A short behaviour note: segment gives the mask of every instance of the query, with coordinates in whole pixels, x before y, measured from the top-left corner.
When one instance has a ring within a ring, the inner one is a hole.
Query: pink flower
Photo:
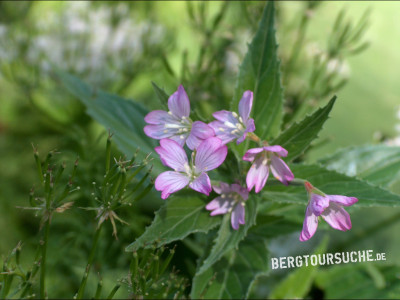
[[[309,182],[305,182],[305,187],[309,195],[309,202],[307,208],[302,231],[300,235],[300,241],[305,241],[311,238],[316,232],[318,224],[318,216],[321,216],[332,228],[343,231],[350,230],[352,226],[349,214],[344,210],[342,206],[351,206],[359,200],[354,197],[350,197],[339,195],[326,195],[314,187]]]
[[[249,118],[252,106],[253,98],[253,92],[249,91],[245,91],[239,103],[239,116],[237,113],[224,110],[215,112],[213,115],[217,120],[210,123],[209,124],[214,130],[217,137],[221,139],[224,144],[228,143],[237,138],[237,144],[239,144],[245,140],[247,133],[255,131],[254,119]]]
[[[156,178],[155,185],[156,190],[162,191],[161,199],[166,199],[170,194],[182,189],[187,185],[194,190],[207,195],[211,192],[211,185],[210,180],[206,172],[214,169],[221,165],[225,159],[227,154],[227,147],[222,144],[221,140],[215,137],[211,137],[204,141],[198,146],[197,151],[192,153],[192,159],[189,164],[187,156],[182,146],[175,141],[170,139],[162,139],[159,146],[154,149],[158,153],[163,164],[175,170],[173,171],[167,171],[162,173]]]
[[[268,146],[260,148],[253,148],[248,150],[243,157],[243,160],[254,162],[247,174],[246,181],[249,192],[255,185],[255,192],[258,193],[265,185],[269,175],[269,169],[275,177],[284,184],[287,185],[289,181],[294,180],[294,175],[284,161],[279,157],[286,157],[288,153],[284,148],[278,145]]]
[[[214,191],[221,195],[207,204],[206,209],[213,211],[209,214],[212,216],[229,213],[231,213],[231,224],[233,229],[238,230],[240,224],[245,224],[245,202],[248,198],[249,193],[246,188],[243,187],[238,184],[229,185],[225,183],[221,182],[219,186],[213,186]]]
[[[215,136],[215,134],[212,128],[206,124],[200,121],[193,122],[189,117],[190,113],[190,104],[189,99],[182,85],[180,85],[177,91],[170,96],[168,100],[168,105],[169,111],[156,110],[147,114],[144,119],[149,124],[144,127],[145,134],[150,137],[156,139],[161,139],[168,138],[178,142],[182,147],[186,143],[191,150],[197,148],[202,141],[210,137]]]

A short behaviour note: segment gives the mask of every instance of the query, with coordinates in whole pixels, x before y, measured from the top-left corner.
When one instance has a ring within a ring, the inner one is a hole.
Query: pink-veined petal
[[[306,241],[310,239],[315,233],[317,229],[318,225],[318,217],[314,214],[313,214],[312,210],[309,205],[307,207],[305,217],[303,224],[303,228],[301,233],[300,236],[300,241]]]
[[[183,148],[185,144],[187,138],[189,134],[188,132],[184,133],[174,134],[168,138],[176,142]]]
[[[293,180],[294,179],[294,175],[284,161],[277,156],[272,154],[270,167],[273,174],[275,178],[282,182],[283,184],[287,185],[289,181]]]
[[[171,95],[168,100],[168,107],[172,114],[180,119],[183,117],[189,117],[190,113],[190,104],[189,99],[182,85],[178,86],[178,90]]]
[[[246,201],[248,198],[249,192],[246,188],[241,186],[242,185],[236,184],[232,184],[231,187],[231,191],[233,191],[239,194],[242,198],[242,199]]]
[[[237,144],[238,145],[244,141],[247,135],[247,133],[246,131],[243,135],[238,138],[236,142]]]
[[[241,117],[244,123],[245,125],[250,115],[251,110],[253,101],[253,92],[249,91],[245,91],[239,103],[239,114]]]
[[[315,215],[317,216],[321,215],[326,208],[329,207],[330,203],[328,197],[327,197],[312,193],[311,196],[310,205],[309,205]]]
[[[144,119],[146,123],[151,124],[157,125],[158,124],[175,124],[175,123],[179,124],[179,120],[173,116],[169,114],[168,113],[168,112],[160,110],[155,110],[150,112],[145,116],[145,118]]]
[[[346,206],[350,206],[358,202],[358,199],[354,197],[350,197],[339,195],[327,195],[330,201],[334,202],[340,205]]]
[[[217,197],[207,204],[205,208],[210,211],[214,210],[223,206],[223,205],[226,200],[222,199],[221,197]]]
[[[237,136],[236,135],[231,133],[232,131],[232,129],[225,126],[224,123],[223,123],[219,121],[213,121],[208,124],[208,125],[214,130],[216,137],[220,138],[223,144],[226,144],[237,138]]]
[[[258,153],[259,153],[265,150],[262,148],[251,148],[253,149],[249,149],[245,154],[242,159],[246,161],[250,161],[250,162],[254,161],[254,159]]]
[[[255,127],[254,119],[251,118],[247,120],[246,125],[246,132],[254,132],[256,128]]]
[[[233,210],[231,216],[231,224],[233,229],[238,230],[239,228],[239,224],[245,224],[245,211],[244,206],[240,203],[238,203]]]
[[[168,138],[172,136],[176,133],[176,130],[170,129],[165,129],[164,125],[147,125],[144,127],[144,131],[146,135],[154,139],[159,139]]]
[[[331,202],[328,208],[324,210],[324,211],[321,215],[323,218],[332,228],[343,231],[350,230],[352,226],[349,214],[340,206],[333,202]]]
[[[189,178],[183,174],[176,172],[171,171],[167,171],[162,173],[156,178],[155,185],[156,190],[161,191],[162,191],[161,199],[167,199],[170,194],[182,189],[183,188],[189,183]]]
[[[213,187],[212,185],[213,190],[217,193],[220,194],[224,193],[228,193],[230,192],[230,188],[228,184],[223,182],[221,182],[220,181],[219,186],[214,185]]]
[[[186,169],[185,165],[188,165],[188,161],[186,153],[182,147],[176,141],[169,139],[162,139],[160,142],[160,146],[156,147],[155,150],[158,153],[163,164],[175,170],[184,172]]]
[[[200,121],[196,121],[192,123],[192,128],[189,135],[187,140],[186,141],[187,146],[192,150],[196,149],[200,144],[203,140],[207,139],[207,138],[215,136],[214,129],[208,125]]]
[[[194,123],[193,121],[191,132],[193,134],[197,137],[204,140],[210,137],[216,136],[215,135],[213,128],[206,124],[206,123],[199,121],[195,121]]]
[[[268,166],[267,165],[263,163],[263,159],[261,158],[255,161],[250,168],[247,174],[246,178],[247,188],[250,192],[255,185],[255,192],[257,193],[261,191],[261,190],[265,185],[268,178],[269,172]]]
[[[211,137],[204,141],[198,146],[196,155],[195,160],[195,165],[197,172],[203,172],[207,171],[212,170],[220,166],[224,161],[226,157],[227,153],[227,146],[222,144],[222,142],[219,138],[215,137]]]
[[[212,216],[224,214],[228,213],[230,208],[232,207],[232,202],[231,202],[226,199],[222,199],[221,197],[217,197],[206,206],[207,211],[208,210],[212,210],[212,213],[211,211],[210,216]]]
[[[215,112],[212,114],[214,118],[223,123],[227,126],[232,129],[236,129],[236,123],[238,123],[238,120],[231,111],[222,110],[220,111]]]
[[[264,147],[264,150],[267,151],[276,153],[278,156],[282,157],[286,157],[288,153],[288,151],[282,147],[278,145],[271,145],[273,146],[268,146]]]
[[[195,149],[200,145],[203,140],[195,136],[194,134],[190,133],[186,141],[186,144],[190,150],[194,150]]]
[[[208,196],[212,189],[210,180],[207,174],[206,173],[202,173],[199,177],[197,177],[194,181],[189,184],[189,187],[196,191],[197,191],[204,194]]]

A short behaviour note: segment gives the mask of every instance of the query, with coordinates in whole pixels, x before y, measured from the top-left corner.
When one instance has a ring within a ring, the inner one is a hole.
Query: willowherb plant
[[[237,139],[237,144],[243,143],[246,138],[264,147],[248,149],[242,159],[253,163],[246,175],[247,191],[233,182],[240,181],[240,178],[233,178],[231,186],[225,182],[221,182],[213,186],[214,190],[222,195],[205,206],[209,210],[213,210],[211,216],[221,214],[230,213],[232,228],[238,230],[240,224],[245,225],[245,212],[244,207],[250,191],[255,187],[255,193],[259,193],[264,187],[267,181],[270,169],[276,179],[288,186],[294,178],[293,173],[284,161],[280,158],[288,156],[288,151],[279,145],[271,145],[266,141],[262,141],[254,132],[256,128],[253,119],[249,118],[253,101],[253,92],[245,91],[239,103],[239,114],[225,110],[212,114],[217,120],[210,123],[210,127],[202,131],[207,133],[204,140],[197,139],[195,143],[188,143],[189,148],[193,150],[190,165],[183,147],[185,138],[184,134],[191,136],[199,136],[197,128],[180,126],[185,124],[190,112],[189,100],[183,87],[179,86],[178,90],[168,98],[168,106],[172,111],[152,111],[145,118],[146,122],[160,125],[146,125],[145,132],[150,138],[171,137],[175,139],[161,138],[160,146],[155,148],[163,164],[175,170],[164,172],[157,177],[154,188],[162,192],[161,199],[166,199],[171,194],[180,190],[188,185],[192,189],[208,196],[211,191],[211,182],[207,172],[218,168],[225,160],[227,153],[227,147],[223,145]],[[312,237],[317,227],[319,214],[327,221],[333,228],[344,231],[352,228],[349,216],[338,204],[348,206],[354,204],[359,199],[352,197],[325,195],[306,181],[301,180],[310,194],[310,203],[307,208],[303,231],[300,237],[300,241],[305,241]],[[148,126],[157,126],[150,130]],[[215,137],[209,136],[211,131]],[[202,122],[204,128],[208,126]],[[179,119],[181,115],[185,119]],[[180,141],[179,145],[175,140]]]

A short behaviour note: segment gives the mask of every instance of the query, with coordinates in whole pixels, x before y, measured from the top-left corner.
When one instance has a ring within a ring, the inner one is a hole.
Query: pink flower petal
[[[193,122],[191,131],[186,142],[187,146],[192,150],[196,149],[200,144],[203,140],[207,139],[207,138],[215,136],[215,134],[213,128],[212,128],[206,124],[200,121],[196,121],[194,122]]]
[[[219,186],[214,185],[213,187],[212,185],[213,190],[217,193],[220,194],[224,193],[228,193],[230,192],[230,188],[228,184],[223,182],[221,182],[220,181]]]
[[[236,184],[232,184],[231,187],[231,191],[238,193],[245,201],[248,199],[249,192],[246,188],[241,186],[242,185]]]
[[[250,169],[247,174],[246,180],[248,192],[249,190],[250,192],[255,185],[255,192],[257,193],[261,191],[261,190],[265,185],[268,178],[269,172],[268,166],[267,165],[262,163],[264,158],[260,158],[255,161],[252,165]]]
[[[197,177],[194,181],[189,184],[189,187],[196,191],[197,191],[204,194],[208,196],[212,189],[210,180],[207,174],[206,173],[202,173],[199,177]]]
[[[231,224],[233,229],[238,230],[239,228],[239,224],[245,224],[245,211],[244,206],[239,203],[238,203],[232,212],[231,217]]]
[[[155,148],[155,150],[160,156],[160,158],[163,164],[175,170],[185,172],[186,170],[185,165],[188,165],[188,161],[187,156],[183,148],[177,142],[170,139],[162,139],[160,142],[160,146]]]
[[[343,231],[350,230],[352,226],[349,214],[340,206],[333,202],[331,202],[329,206],[322,214],[322,216],[324,219],[332,228]]]
[[[245,132],[242,136],[237,139],[236,144],[238,145],[244,141],[246,137],[247,133]]]
[[[328,197],[326,197],[316,194],[312,193],[311,195],[310,208],[311,208],[313,213],[317,216],[321,215],[326,208],[330,205]]]
[[[205,208],[208,210],[212,210],[211,211],[219,208],[223,206],[224,202],[226,202],[225,200],[220,197],[217,197],[207,204]]]
[[[254,119],[251,118],[247,120],[246,125],[246,132],[254,132],[256,128],[255,129],[255,124]]]
[[[303,223],[303,227],[302,231],[300,235],[300,241],[305,241],[310,239],[315,233],[317,229],[318,225],[318,218],[314,213],[313,215],[312,209],[308,206],[307,206],[305,218]]]
[[[237,138],[237,136],[236,135],[231,133],[232,132],[232,128],[229,128],[224,125],[225,124],[219,121],[214,121],[207,124],[214,130],[216,137],[217,137],[221,140],[223,144],[226,144]]]
[[[176,142],[183,148],[185,144],[187,138],[189,134],[190,133],[181,133],[173,135],[167,138],[170,139]],[[182,137],[184,138],[181,138]]]
[[[190,104],[189,99],[182,85],[178,86],[178,90],[171,95],[168,100],[168,107],[170,111],[171,111],[173,115],[180,119],[183,117],[189,117],[190,113]]]
[[[293,180],[294,179],[294,175],[284,161],[275,155],[273,155],[272,154],[270,167],[273,174],[275,178],[282,182],[283,184],[287,185],[289,181]]]
[[[242,159],[246,161],[248,161],[252,162],[257,154],[265,150],[262,148],[251,148],[253,149],[249,149],[245,154]]]
[[[161,191],[162,191],[162,193],[161,198],[164,199],[168,198],[170,194],[182,189],[183,188],[189,183],[189,178],[183,174],[176,172],[171,171],[167,171],[162,173],[156,178],[155,185],[156,190]]]
[[[155,110],[150,112],[145,116],[145,118],[144,119],[146,123],[151,124],[157,125],[158,124],[170,124],[179,123],[179,120],[173,116],[169,114],[165,111],[159,110]]]
[[[203,172],[215,169],[223,163],[226,157],[227,153],[227,145],[222,145],[222,141],[218,138],[212,137],[204,141],[198,146],[195,161],[196,172]]]
[[[282,147],[278,145],[274,145],[270,146],[264,147],[264,150],[267,151],[276,153],[278,156],[282,157],[286,157],[288,153],[287,150]]]
[[[244,123],[245,125],[250,115],[251,110],[253,101],[253,92],[249,91],[245,91],[239,103],[239,114],[241,117]]]
[[[233,129],[237,128],[235,126],[236,123],[238,123],[238,119],[234,116],[232,112],[224,110],[219,111],[215,112],[212,114],[214,118],[223,123],[228,122],[232,124],[234,126],[230,127]]]
[[[327,195],[330,201],[334,202],[340,205],[346,206],[350,206],[358,202],[358,199],[354,197],[350,197],[339,195]]]
[[[214,216],[228,213],[230,208],[231,208],[232,204],[231,202],[221,198],[222,197],[218,197],[211,201],[206,207],[207,210],[211,210],[211,207],[213,207],[212,211],[210,214],[210,216]]]
[[[144,131],[146,135],[154,139],[159,139],[168,138],[175,134],[175,131],[171,130],[172,129],[165,131],[164,125],[147,125],[144,127]]]

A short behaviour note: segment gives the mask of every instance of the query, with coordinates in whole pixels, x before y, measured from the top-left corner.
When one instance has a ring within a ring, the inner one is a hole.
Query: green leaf
[[[313,140],[318,137],[318,134],[322,128],[335,102],[336,98],[337,97],[333,97],[325,107],[319,109],[312,114],[306,117],[299,123],[295,123],[288,128],[269,144],[274,145],[280,145],[288,151],[288,155],[285,161],[292,161],[303,153],[310,145]]]
[[[148,111],[143,106],[138,103],[132,102],[118,96],[107,93],[91,87],[80,80],[78,78],[64,72],[57,71],[56,76],[72,95],[76,96],[87,108],[87,113],[96,120],[113,133],[113,139],[121,151],[131,158],[139,147],[138,159],[143,159],[148,154],[153,152],[156,142],[145,135],[143,129],[146,124],[144,118]],[[154,159],[152,162],[154,169],[159,171],[164,169],[159,159]]]
[[[320,270],[317,275],[315,281],[317,286],[324,290],[325,298],[328,299],[398,299],[400,295],[400,283],[398,277],[400,271],[400,267],[396,265],[381,265],[370,263],[360,263],[347,265],[335,266],[326,270]]]
[[[302,299],[306,296],[310,289],[318,270],[318,265],[314,266],[310,264],[311,265],[306,266],[305,263],[303,266],[289,273],[289,275],[274,288],[269,296],[270,299]],[[314,253],[315,255],[322,254],[326,251],[328,240],[329,239],[325,238],[318,247]]]
[[[193,280],[191,294],[191,299],[242,299],[247,298],[251,287],[255,279],[259,276],[267,273],[268,267],[268,252],[266,242],[264,238],[256,235],[249,234],[239,245],[239,249],[233,249],[220,260],[204,272],[200,274],[196,274]]]
[[[308,180],[316,187],[326,194],[330,194],[343,195],[357,197],[359,201],[353,206],[366,207],[382,206],[395,207],[400,206],[400,196],[381,188],[370,184],[362,180],[329,170],[317,165],[290,164],[290,167],[296,177]],[[305,189],[303,185],[299,186],[294,184],[287,186],[282,185],[274,181],[270,181],[261,194],[263,201],[273,201],[285,203],[293,203],[307,205],[308,199]]]
[[[210,253],[199,270],[198,270],[197,274],[201,273],[208,269],[216,262],[226,253],[232,249],[238,247],[239,242],[245,238],[247,234],[248,229],[255,224],[257,207],[256,199],[251,199],[246,202],[245,225],[239,227],[239,229],[237,230],[232,229],[231,222],[231,214],[226,214],[223,219],[221,226],[215,239],[214,244],[212,248]]]
[[[276,136],[280,130],[283,112],[283,90],[281,85],[280,70],[279,71],[280,63],[277,56],[277,48],[274,25],[274,3],[270,0],[265,8],[257,31],[252,41],[240,67],[237,83],[231,107],[231,111],[237,111],[239,102],[245,90],[250,90],[254,92],[252,115],[255,121],[256,128],[256,132],[262,139]]]
[[[281,216],[271,215],[265,215],[258,213],[257,218],[256,225],[252,227],[249,233],[252,234],[256,234],[268,239],[291,233],[299,230],[299,224]]]
[[[220,224],[221,218],[215,217],[211,217],[205,207],[204,197],[196,195],[184,197],[175,196],[168,199],[162,207],[156,212],[155,217],[152,223],[145,231],[142,235],[126,248],[126,251],[134,251],[145,246],[145,248],[152,246],[153,243],[156,243],[157,247],[174,241],[183,239],[190,234],[196,232],[206,232]]]
[[[158,99],[159,99],[161,104],[163,107],[164,108],[168,110],[168,106],[167,105],[169,97],[167,93],[161,88],[156,85],[156,83],[152,82],[152,85],[154,90],[156,94]]]
[[[398,147],[383,145],[369,145],[367,146],[358,146],[342,149],[336,153],[320,160],[319,163],[323,165],[328,169],[343,173],[349,176],[356,176],[365,180],[373,184],[385,187],[389,186],[400,177],[400,148]]]

